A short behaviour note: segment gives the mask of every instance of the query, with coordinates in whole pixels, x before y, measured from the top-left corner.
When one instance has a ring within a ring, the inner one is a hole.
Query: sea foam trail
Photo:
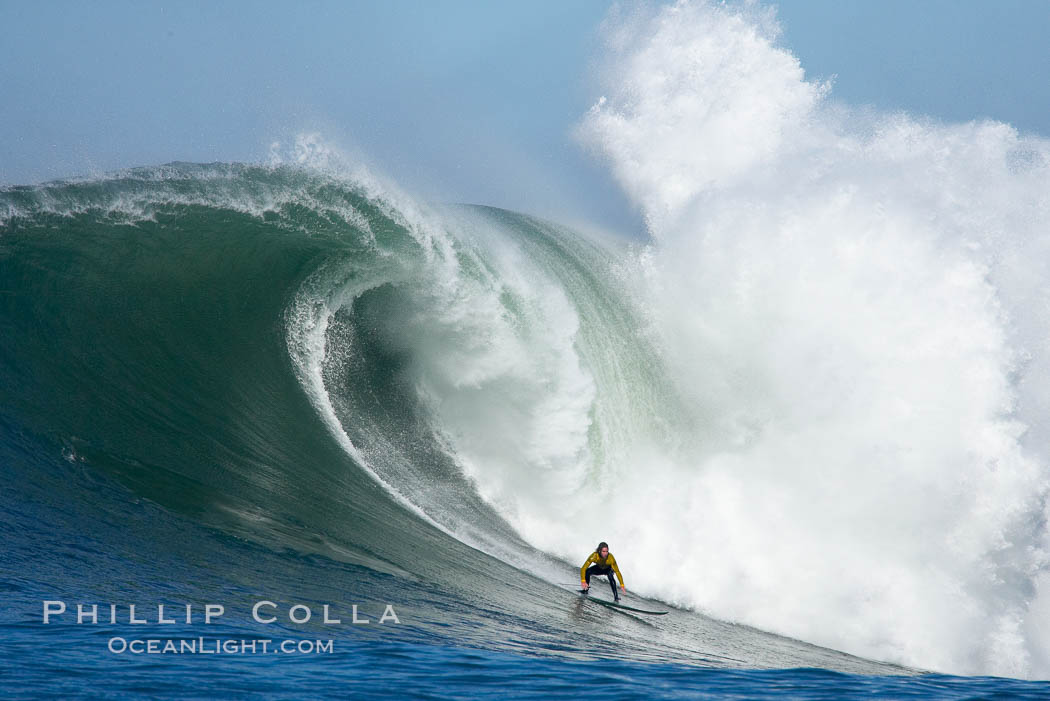
[[[830,100],[830,86],[807,81],[798,60],[776,43],[776,19],[767,11],[684,1],[647,14],[609,19],[608,91],[584,118],[579,135],[604,155],[622,186],[647,217],[653,241],[636,261],[643,280],[634,293],[693,420],[694,442],[637,455],[603,494],[611,540],[637,586],[721,616],[850,652],[950,672],[1046,677],[1050,672],[1046,619],[1050,596],[1047,568],[1047,425],[1050,369],[1046,262],[1050,253],[1050,143],[996,122],[942,124],[905,115],[856,111]],[[564,552],[570,545],[551,536],[542,546]]]

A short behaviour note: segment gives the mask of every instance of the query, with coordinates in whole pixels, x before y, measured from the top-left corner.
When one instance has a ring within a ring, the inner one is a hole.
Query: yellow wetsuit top
[[[603,567],[608,565],[612,569],[619,581],[621,587],[625,587],[622,575],[619,570],[614,557],[610,552],[604,560],[599,556],[598,552],[593,552],[586,561],[581,568],[581,582],[586,581],[586,570],[590,565],[595,564]]]

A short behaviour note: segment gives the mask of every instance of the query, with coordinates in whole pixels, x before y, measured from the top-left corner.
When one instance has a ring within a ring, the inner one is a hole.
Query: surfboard
[[[614,602],[607,601],[600,598],[583,595],[584,590],[578,590],[580,594],[581,598],[610,608],[619,609],[636,613],[655,615],[666,615],[669,611],[654,611],[641,609]]]

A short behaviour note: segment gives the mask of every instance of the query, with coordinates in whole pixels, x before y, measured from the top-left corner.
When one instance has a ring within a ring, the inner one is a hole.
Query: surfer
[[[587,559],[581,568],[581,591],[586,595],[589,588],[590,577],[595,576],[607,576],[614,595],[614,601],[619,601],[620,597],[617,591],[613,573],[619,579],[620,589],[625,592],[623,579],[614,557],[610,552],[607,542],[601,542],[596,549]]]

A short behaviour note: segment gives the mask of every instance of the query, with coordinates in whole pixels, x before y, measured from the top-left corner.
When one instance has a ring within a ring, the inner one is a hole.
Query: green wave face
[[[344,557],[396,573],[412,560],[397,546],[422,536],[504,557],[527,556],[534,567],[551,568],[550,560],[521,542],[523,528],[557,546],[567,502],[588,510],[601,500],[615,455],[639,435],[667,428],[655,409],[669,397],[624,294],[615,287],[616,253],[555,226],[505,211],[473,207],[422,208],[371,184],[298,168],[176,164],[94,180],[9,189],[1,194],[4,352],[11,420],[116,477],[141,495],[254,539]]]
[[[4,406],[28,430],[45,435],[150,498],[211,520],[280,539],[294,537],[292,523],[305,523],[302,514],[354,516],[358,511],[341,507],[334,484],[352,495],[361,473],[326,434],[288,362],[283,314],[301,281],[331,256],[375,257],[375,237],[344,213],[369,212],[390,227],[389,236],[398,237],[397,227],[370,210],[366,199],[345,187],[305,173],[232,166],[175,166],[134,172],[106,180],[15,189],[2,194],[9,212],[2,235],[5,357],[12,397]]]

